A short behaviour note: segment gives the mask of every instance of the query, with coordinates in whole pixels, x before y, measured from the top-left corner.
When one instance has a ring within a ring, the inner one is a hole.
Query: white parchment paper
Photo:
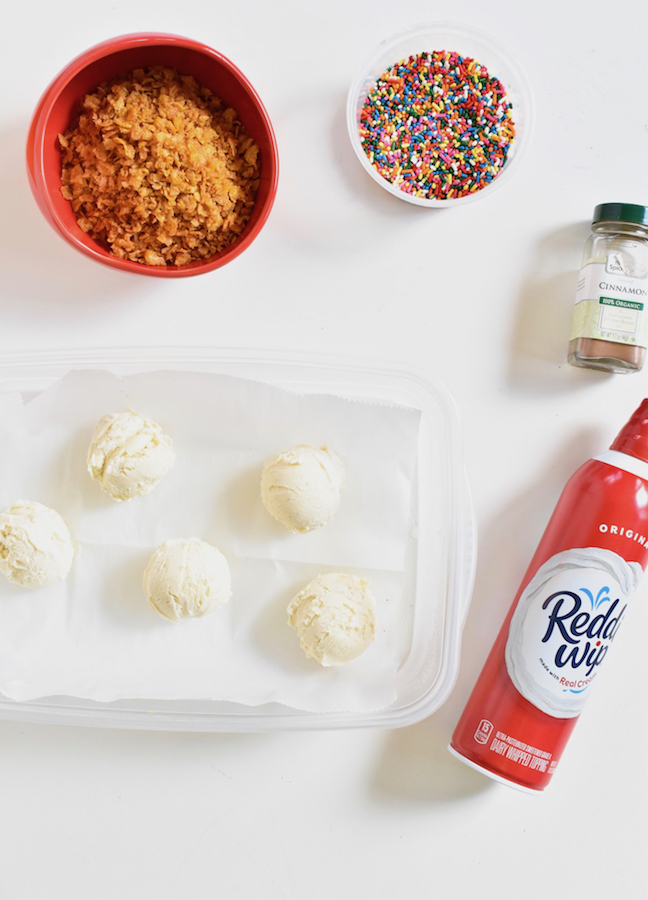
[[[104,370],[73,371],[28,403],[17,392],[0,395],[0,506],[2,510],[18,499],[35,500],[57,509],[68,523],[79,548],[69,579],[50,588],[30,592],[0,580],[0,693],[18,701],[59,694],[107,702],[124,698],[229,700],[253,706],[272,701],[307,711],[362,711],[384,707],[395,699],[395,675],[399,663],[397,633],[407,612],[402,590],[418,441],[419,411],[354,401],[328,395],[303,396],[263,383],[222,375],[162,371],[119,378]],[[328,571],[350,571],[369,579],[378,604],[376,640],[360,658],[343,667],[326,669],[305,657],[285,619],[287,602],[316,574]],[[130,407],[156,420],[172,438],[178,459],[171,473],[147,496],[120,504],[108,498],[90,478],[84,465],[90,437],[100,416]],[[339,513],[330,525],[306,535],[292,535],[265,512],[259,497],[260,468],[266,459],[298,443],[327,444],[341,456],[348,474]],[[163,620],[148,607],[141,588],[143,569],[156,546],[171,538],[193,536],[212,542],[227,556],[232,573],[233,597],[225,607],[202,619],[174,624]]]

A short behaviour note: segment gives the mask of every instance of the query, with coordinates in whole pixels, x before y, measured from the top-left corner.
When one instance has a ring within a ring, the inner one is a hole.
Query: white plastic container
[[[409,538],[405,585],[413,611],[409,627],[408,647],[396,676],[397,701],[387,708],[366,713],[309,713],[274,704],[252,707],[227,702],[130,700],[104,704],[67,697],[53,697],[31,702],[15,702],[0,696],[0,717],[17,720],[143,729],[240,732],[357,727],[364,726],[395,727],[413,724],[437,710],[451,692],[459,667],[461,634],[472,590],[476,560],[475,522],[462,457],[458,418],[452,399],[441,383],[427,381],[413,372],[379,362],[248,350],[129,348],[125,349],[5,355],[0,365],[0,393],[20,390],[27,398],[36,395],[72,369],[100,368],[120,376],[163,369],[226,374],[257,380],[304,393],[329,393],[344,397],[401,404],[422,411],[412,512],[417,524]]]
[[[532,94],[525,74],[504,48],[488,35],[471,27],[450,22],[419,24],[382,41],[365,61],[349,90],[346,113],[348,133],[354,150],[362,166],[375,182],[398,199],[428,208],[444,208],[463,205],[481,197],[488,196],[510,178],[512,172],[518,168],[521,157],[530,141],[533,126],[534,112]],[[512,107],[512,114],[516,132],[505,162],[498,175],[486,186],[466,196],[447,200],[423,198],[407,193],[381,176],[371,163],[362,146],[359,134],[360,115],[368,94],[380,76],[390,67],[411,55],[442,50],[458,53],[461,57],[469,57],[486,66],[491,77],[496,77],[503,84]]]

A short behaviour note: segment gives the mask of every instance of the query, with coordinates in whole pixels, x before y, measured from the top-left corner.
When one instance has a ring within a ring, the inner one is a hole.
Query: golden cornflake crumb
[[[236,112],[192,78],[163,67],[135,70],[125,76],[103,84],[84,98],[83,109],[75,126],[59,138],[62,154],[62,195],[72,203],[80,229],[107,244],[113,255],[153,266],[180,265],[206,258],[230,245],[240,235],[251,214],[259,181],[259,148],[245,130]]]

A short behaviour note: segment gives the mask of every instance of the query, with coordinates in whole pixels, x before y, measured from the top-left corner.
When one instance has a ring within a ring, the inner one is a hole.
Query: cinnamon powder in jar
[[[585,246],[578,285],[567,360],[573,365],[620,373],[639,371],[643,368],[648,344],[648,218],[648,207],[631,204],[609,203],[595,207],[591,234]]]

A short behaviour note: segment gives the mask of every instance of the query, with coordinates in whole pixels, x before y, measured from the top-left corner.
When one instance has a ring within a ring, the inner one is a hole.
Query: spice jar
[[[639,371],[643,367],[648,339],[648,208],[640,205],[607,202],[595,208],[592,224],[592,232],[586,243],[577,288],[576,300],[567,360],[573,365],[620,373]]]

